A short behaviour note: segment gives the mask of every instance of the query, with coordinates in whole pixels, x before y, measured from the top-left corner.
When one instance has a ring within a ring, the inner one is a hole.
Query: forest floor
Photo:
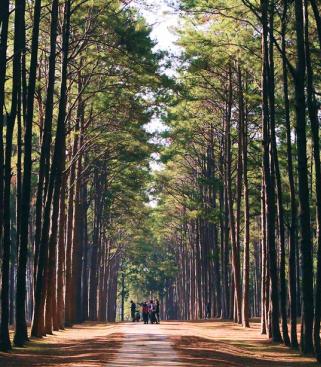
[[[169,328],[170,337],[175,351],[179,353],[183,366],[197,366],[206,367],[210,366],[223,367],[242,367],[246,366],[251,367],[306,367],[319,366],[315,359],[316,358],[302,357],[298,351],[294,351],[284,345],[274,343],[263,335],[260,334],[260,323],[258,318],[250,321],[251,327],[246,329],[241,326],[225,320],[220,320],[210,321],[206,320],[180,323],[181,324],[174,327],[169,325],[164,327]]]
[[[9,366],[26,367],[42,366],[43,367],[68,367],[73,366],[82,367],[107,366],[107,362],[113,359],[121,345],[122,336],[118,331],[117,324],[97,323],[88,322],[81,325],[76,325],[63,331],[56,332],[41,339],[32,338],[25,348],[15,348],[9,353],[0,353],[0,366],[5,367]]]
[[[206,366],[227,367],[259,366],[266,367],[306,367],[319,366],[314,358],[303,357],[286,346],[273,343],[260,334],[260,325],[258,320],[252,320],[250,329],[245,329],[231,322],[219,320],[183,322],[177,321],[163,322],[159,325],[146,325],[135,323],[103,324],[99,323],[87,323],[75,326],[71,329],[55,333],[42,339],[32,339],[26,348],[15,348],[9,353],[0,355],[0,367],[10,366],[29,367],[39,366],[46,367],[72,366],[79,367],[107,366],[112,367],[123,367],[149,365],[169,367],[174,366],[179,367]]]

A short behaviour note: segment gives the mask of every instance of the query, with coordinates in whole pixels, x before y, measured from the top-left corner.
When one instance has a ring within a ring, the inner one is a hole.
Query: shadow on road
[[[62,343],[48,343],[44,340],[39,343],[32,341],[28,344],[27,348],[15,348],[13,352],[0,355],[0,366],[3,367],[11,366],[28,367],[41,366],[45,367],[52,366],[80,366],[84,367],[93,366],[106,366],[109,361],[112,360],[121,344],[122,334],[115,334],[107,335],[104,337],[99,337],[77,340],[77,339]]]
[[[211,366],[222,367],[313,367],[319,366],[317,362],[312,360],[308,361],[297,353],[293,352],[289,348],[278,345],[268,340],[264,343],[260,342],[250,342],[246,341],[246,344],[240,341],[233,341],[233,343],[210,340],[204,338],[187,336],[173,337],[170,338],[173,343],[174,349],[178,352],[182,366],[190,366],[207,367]]]
[[[120,349],[115,360],[108,364],[108,367],[118,367],[141,366],[177,366],[184,366],[178,354],[173,349],[170,341],[168,337],[164,335],[158,334],[137,333],[137,328],[132,332],[127,332],[124,338]]]

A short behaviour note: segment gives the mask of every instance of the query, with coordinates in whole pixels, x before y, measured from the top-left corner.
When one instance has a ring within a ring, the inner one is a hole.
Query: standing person
[[[147,316],[149,321],[151,321],[151,306],[150,302],[146,301],[147,305]]]
[[[136,305],[131,299],[130,304],[131,302],[130,310],[131,308],[131,314],[132,322],[135,322],[135,317]]]
[[[154,324],[156,321],[156,316],[155,318],[156,311],[156,307],[153,301],[154,300],[150,300],[150,314],[151,324]]]
[[[156,310],[156,314],[155,312],[156,316],[156,323],[159,324],[160,320],[159,314],[160,312],[160,306],[159,301],[157,298],[155,302]]]
[[[211,317],[211,304],[212,303],[208,302],[206,308],[206,318],[210,319]]]
[[[144,300],[142,308],[143,320],[144,324],[148,324],[148,313],[147,302],[145,301]]]

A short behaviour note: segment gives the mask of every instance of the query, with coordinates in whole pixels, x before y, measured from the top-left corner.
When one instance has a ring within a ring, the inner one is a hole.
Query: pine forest
[[[163,335],[183,326],[197,330],[195,338],[208,337],[212,327],[217,329],[217,340],[238,329],[248,361],[240,359],[238,366],[315,366],[321,362],[321,161],[320,154],[321,88],[321,1],[313,0],[0,0],[0,365],[35,366],[81,366],[76,364],[45,362],[34,364],[25,353],[25,364],[14,359],[23,346],[26,354],[41,339],[88,328],[109,326],[117,333],[127,333],[130,327],[146,336],[159,333],[157,327],[128,325],[136,309],[144,312],[144,299],[157,301]],[[214,363],[208,353],[186,351],[194,342],[177,339],[167,352],[180,356],[177,366],[232,366],[233,352],[222,351],[227,361]],[[267,341],[272,351],[282,349],[278,363],[252,357],[246,339],[259,338],[258,351]],[[125,361],[122,346],[113,366],[137,366],[154,361],[131,356]],[[184,353],[195,359],[183,364]],[[168,27],[163,36],[159,23]],[[107,365],[97,361],[89,366]],[[169,360],[156,365],[169,366]],[[139,348],[139,337],[132,346]],[[163,48],[160,38],[170,46]],[[124,341],[109,341],[115,346]]]

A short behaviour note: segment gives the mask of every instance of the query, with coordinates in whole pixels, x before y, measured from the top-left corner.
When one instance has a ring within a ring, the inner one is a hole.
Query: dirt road
[[[0,353],[0,367],[12,366],[27,367],[41,366],[46,367],[128,367],[133,366],[194,367],[198,366],[205,367],[311,367],[319,366],[314,358],[308,358],[300,356],[299,352],[294,352],[289,348],[282,345],[273,343],[260,334],[260,326],[257,320],[252,320],[250,329],[245,329],[231,322],[219,320],[192,322],[163,322],[159,325],[144,325],[140,323],[132,323],[110,324],[88,323],[77,325],[70,329],[55,333],[42,339],[32,339],[26,348],[15,348],[11,353],[5,354]]]
[[[107,365],[111,367],[145,366],[174,366],[181,367],[185,366],[180,360],[178,353],[173,348],[172,343],[166,334],[166,330],[159,325],[146,325],[139,323],[129,323],[125,324],[121,324],[118,330],[123,336],[121,349],[118,352],[115,360]]]

